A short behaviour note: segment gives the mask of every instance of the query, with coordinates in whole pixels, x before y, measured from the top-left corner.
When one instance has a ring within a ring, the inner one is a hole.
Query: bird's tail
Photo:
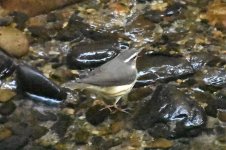
[[[67,82],[61,85],[63,87],[67,89],[73,90],[80,89],[84,89],[85,85],[83,83],[76,81],[70,81],[68,82]]]

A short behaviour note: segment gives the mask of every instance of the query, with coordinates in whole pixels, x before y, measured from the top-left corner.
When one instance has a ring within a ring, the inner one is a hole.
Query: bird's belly
[[[124,95],[128,93],[129,93],[132,88],[134,84],[130,84],[128,85],[116,86],[106,87],[92,86],[92,85],[86,88],[88,89],[98,93],[104,96],[111,97],[115,97]]]

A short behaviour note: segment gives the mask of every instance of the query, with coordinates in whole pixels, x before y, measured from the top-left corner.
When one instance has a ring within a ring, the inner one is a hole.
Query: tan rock
[[[12,131],[6,128],[2,128],[4,129],[0,129],[0,141],[1,141],[11,136],[12,135]]]
[[[15,28],[9,27],[0,27],[0,47],[9,54],[16,57],[21,57],[27,54],[29,49],[29,43],[26,36],[19,30]]]
[[[16,94],[16,93],[9,89],[0,89],[0,102],[2,102],[3,103],[8,101],[13,98]]]
[[[1,3],[3,8],[4,8],[10,11],[17,11],[22,12],[30,16],[35,16],[41,14],[47,13],[52,10],[56,9],[69,4],[77,2],[79,0],[3,0]]]

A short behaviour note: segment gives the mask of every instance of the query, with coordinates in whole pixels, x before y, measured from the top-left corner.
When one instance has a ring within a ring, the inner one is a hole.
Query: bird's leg
[[[123,109],[119,107],[118,107],[117,103],[120,101],[121,97],[117,97],[113,105],[106,105],[106,107],[100,110],[107,109],[111,110],[110,111],[114,113],[115,113],[115,111],[113,112],[112,109],[113,108],[121,112],[123,112],[129,114],[128,110],[127,112],[126,110],[128,109]]]

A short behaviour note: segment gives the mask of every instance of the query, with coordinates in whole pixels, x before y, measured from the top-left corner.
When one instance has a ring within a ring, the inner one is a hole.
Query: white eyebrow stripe
[[[133,57],[137,55],[137,53],[135,53],[132,55],[123,62],[129,62]]]

